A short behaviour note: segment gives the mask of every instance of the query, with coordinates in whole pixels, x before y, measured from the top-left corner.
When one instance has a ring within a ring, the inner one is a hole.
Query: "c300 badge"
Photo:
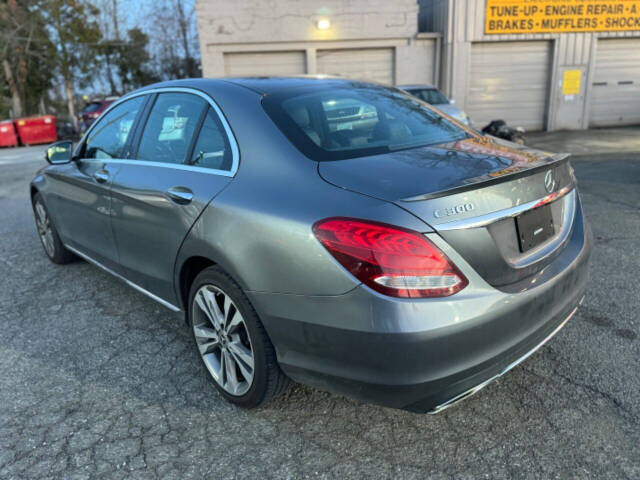
[[[469,203],[465,203],[467,204],[463,204],[436,210],[435,209],[433,213],[436,218],[440,218],[452,216],[472,211],[475,208],[473,204]]]

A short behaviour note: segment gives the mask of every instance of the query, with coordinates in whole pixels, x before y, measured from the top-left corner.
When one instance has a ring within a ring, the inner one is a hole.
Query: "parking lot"
[[[182,319],[102,271],[82,261],[58,267],[47,260],[36,234],[29,201],[28,182],[42,163],[42,148],[0,149],[0,479],[65,478],[327,478],[589,478],[640,479],[640,373],[638,273],[640,269],[640,154],[628,153],[577,157],[574,162],[584,207],[595,235],[590,288],[582,308],[559,334],[529,360],[471,399],[435,417],[371,406],[299,385],[259,410],[245,411],[225,403],[207,380]]]

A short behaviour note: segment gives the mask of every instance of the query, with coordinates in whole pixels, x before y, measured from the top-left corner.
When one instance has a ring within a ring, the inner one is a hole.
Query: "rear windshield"
[[[448,104],[449,100],[439,91],[433,88],[420,88],[418,89],[408,89],[407,91],[411,94],[432,105]]]
[[[316,87],[283,91],[268,95],[263,99],[263,106],[268,114],[282,132],[300,151],[313,160],[320,161],[339,160],[461,140],[468,136],[466,131],[416,100],[397,90],[375,85],[365,85],[349,88],[340,87],[320,90]]]

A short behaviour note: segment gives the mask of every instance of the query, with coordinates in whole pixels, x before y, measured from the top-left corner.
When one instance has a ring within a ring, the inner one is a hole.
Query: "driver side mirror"
[[[71,162],[72,158],[72,152],[73,142],[68,140],[62,140],[64,141],[59,141],[48,146],[45,152],[45,158],[48,163],[54,165],[63,164]]]

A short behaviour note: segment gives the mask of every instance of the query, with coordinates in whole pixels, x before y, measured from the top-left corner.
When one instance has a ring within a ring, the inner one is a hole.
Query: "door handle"
[[[172,187],[166,191],[166,195],[174,202],[182,205],[187,204],[191,202],[193,198],[193,194],[191,190],[185,187]]]
[[[104,183],[108,181],[109,179],[109,174],[106,170],[102,169],[97,171],[93,174],[94,179],[98,182],[100,183]]]

